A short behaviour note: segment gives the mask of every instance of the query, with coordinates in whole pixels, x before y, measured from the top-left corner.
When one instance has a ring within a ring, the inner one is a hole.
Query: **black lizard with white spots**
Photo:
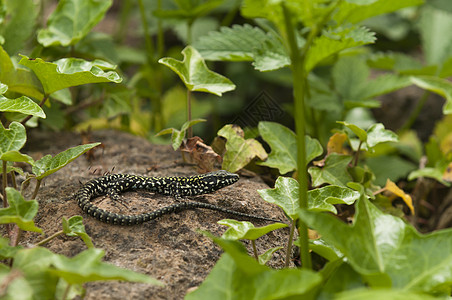
[[[231,210],[211,204],[202,202],[181,202],[147,213],[135,215],[125,215],[106,211],[94,205],[91,201],[92,198],[102,195],[107,195],[113,200],[120,200],[119,194],[124,191],[141,189],[178,198],[211,193],[238,181],[239,176],[235,174],[221,170],[215,172],[187,177],[150,177],[122,174],[112,174],[97,178],[86,183],[76,194],[76,200],[83,211],[101,221],[107,223],[118,225],[135,225],[155,219],[167,214],[176,213],[184,210],[200,208],[223,212],[231,215],[248,218],[268,221],[279,222],[272,219],[239,212]]]

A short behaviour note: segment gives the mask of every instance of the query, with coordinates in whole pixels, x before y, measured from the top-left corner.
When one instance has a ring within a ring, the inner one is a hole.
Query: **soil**
[[[147,284],[112,281],[93,282],[84,285],[86,292],[85,299],[182,299],[188,290],[200,285],[222,254],[222,250],[209,239],[200,234],[199,231],[209,231],[216,235],[220,235],[227,229],[216,222],[231,216],[208,210],[194,210],[168,215],[141,225],[126,227],[105,224],[85,214],[76,203],[73,195],[86,182],[107,172],[155,176],[187,176],[197,174],[193,167],[182,163],[180,153],[173,151],[169,145],[154,145],[143,139],[125,133],[113,131],[100,131],[92,134],[92,142],[102,142],[102,147],[97,147],[94,153],[95,157],[90,164],[85,156],[80,157],[59,171],[45,178],[37,198],[40,206],[35,221],[48,237],[61,229],[61,218],[77,215],[83,215],[86,231],[93,240],[95,247],[104,249],[106,262],[152,276],[164,283],[164,288]],[[284,220],[284,215],[278,207],[265,202],[259,196],[257,190],[268,188],[258,177],[248,178],[242,176],[238,183],[211,194],[189,198],[198,201],[204,201],[239,211]],[[172,198],[141,191],[124,193],[123,198],[129,207],[113,206],[110,199],[101,197],[94,200],[101,207],[108,210],[129,214],[148,212],[176,202]],[[26,152],[35,159],[48,154],[56,154],[80,143],[80,137],[72,133],[47,133],[32,131]],[[73,257],[87,248],[81,239],[64,236],[60,236],[46,245],[51,251]],[[257,240],[258,253],[262,253],[267,249],[285,244],[288,237],[288,229],[281,229],[273,232]],[[23,235],[21,245],[33,245],[44,238],[39,234],[28,232]],[[268,265],[275,268],[283,267],[283,252],[277,251]],[[247,220],[258,226],[265,226],[266,222]],[[245,243],[251,255],[251,245]]]

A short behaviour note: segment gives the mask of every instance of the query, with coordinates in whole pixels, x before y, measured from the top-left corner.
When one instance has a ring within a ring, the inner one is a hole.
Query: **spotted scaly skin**
[[[184,210],[200,208],[208,209],[222,212],[236,216],[275,222],[279,221],[268,218],[242,213],[217,206],[212,204],[200,202],[181,202],[147,213],[136,215],[126,215],[109,212],[102,209],[94,205],[91,201],[92,198],[102,195],[107,195],[113,200],[119,200],[121,192],[129,190],[143,189],[148,191],[180,198],[187,196],[192,196],[211,193],[238,181],[239,175],[220,170],[215,172],[187,177],[150,177],[122,174],[112,174],[97,178],[86,183],[76,194],[76,200],[83,211],[101,221],[106,223],[118,225],[135,225],[155,219],[167,214],[176,213]]]

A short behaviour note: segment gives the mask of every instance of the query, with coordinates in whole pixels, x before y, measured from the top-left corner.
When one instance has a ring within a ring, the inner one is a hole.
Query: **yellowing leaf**
[[[452,182],[452,161],[447,167],[443,174],[442,179],[448,182]]]
[[[395,183],[388,179],[387,180],[387,181],[384,189],[402,198],[403,200],[409,208],[412,214],[414,215],[414,208],[412,203],[412,199],[410,195],[405,193],[403,190],[398,187]]]
[[[347,154],[343,147],[344,142],[347,140],[347,136],[345,133],[341,133],[337,132],[332,136],[330,138],[327,145],[327,152],[328,156],[331,153]]]

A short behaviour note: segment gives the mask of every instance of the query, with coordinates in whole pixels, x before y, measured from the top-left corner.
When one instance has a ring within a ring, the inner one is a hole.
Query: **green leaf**
[[[425,177],[434,179],[446,186],[449,187],[451,186],[451,183],[446,181],[443,179],[443,175],[445,170],[445,167],[444,169],[437,167],[433,168],[428,167],[421,169],[412,171],[408,176],[408,180],[412,180],[416,179],[420,177]],[[447,168],[447,165],[444,166]]]
[[[14,246],[14,247],[9,245],[9,239],[8,239],[1,237],[0,238],[0,259],[5,260],[5,259],[14,257],[17,252],[21,249],[24,247],[22,246]]]
[[[279,169],[280,173],[283,174],[296,170],[297,162],[297,152],[296,137],[295,133],[288,128],[278,123],[261,121],[258,126],[259,132],[262,137],[269,145],[272,151],[265,162],[259,163],[261,165]],[[323,150],[322,147],[318,141],[308,136],[305,136],[306,150],[306,165],[315,158],[322,154]]]
[[[7,92],[8,88],[8,87],[7,85],[0,82],[0,94],[2,95]]]
[[[347,171],[347,167],[351,160],[351,157],[349,156],[333,153],[326,157],[325,164],[324,168],[313,167],[309,168],[308,171],[312,178],[312,186],[316,187],[321,185],[327,183],[344,187],[346,186],[347,182],[351,181],[351,177]]]
[[[42,118],[46,118],[45,114],[41,107],[28,97],[24,96],[17,98],[13,99],[9,99],[3,96],[0,96],[0,111],[7,112],[17,112],[28,115],[31,115]]]
[[[89,33],[94,26],[100,21],[102,20],[106,12],[112,4],[112,0],[97,1],[95,0],[60,0],[55,10],[50,16],[47,22],[47,29],[41,29],[38,33],[38,42],[45,47],[54,46],[67,46],[74,45]]]
[[[244,134],[242,129],[238,127],[234,127],[233,125],[226,125],[218,131],[218,135],[226,138],[226,152],[223,158],[222,168],[230,172],[235,172],[246,166],[252,160],[257,156],[259,159],[264,160],[267,158],[267,154],[261,144],[256,139],[244,139]]]
[[[254,240],[274,230],[282,228],[287,227],[287,224],[281,223],[276,223],[256,228],[254,226],[251,222],[243,221],[238,221],[230,219],[225,219],[217,222],[218,224],[227,226],[229,227],[222,236],[222,238],[232,240],[237,240],[241,239]]]
[[[452,238],[452,230],[450,229],[423,235],[417,232],[413,227],[397,217],[382,212],[366,198],[362,197],[356,204],[355,223],[351,226],[330,215],[308,211],[300,211],[300,217],[309,226],[318,231],[327,242],[336,247],[346,256],[348,261],[356,271],[365,276],[371,286],[390,287],[407,291],[442,292],[449,293],[449,287],[452,280],[452,246],[450,242]]]
[[[9,151],[1,155],[1,160],[7,161],[10,162],[27,162],[31,164],[33,164],[33,159],[29,156],[25,154],[23,154],[18,151],[14,150],[15,151]]]
[[[104,255],[104,251],[100,249],[90,248],[75,256],[76,257],[69,258],[62,255],[55,255],[52,260],[50,272],[62,278],[69,284],[81,284],[89,281],[106,280],[121,280],[139,282],[148,283],[162,286],[162,283],[146,275],[137,273],[130,270],[120,268],[113,265],[102,262],[101,260]]]
[[[376,146],[377,144],[387,142],[397,142],[398,140],[398,136],[394,132],[385,129],[383,124],[379,123],[372,125],[367,131],[367,145],[372,148]]]
[[[207,14],[224,2],[221,0],[199,1],[174,0],[179,9],[171,10],[156,9],[153,13],[156,17],[166,19],[184,19],[193,20],[201,17]]]
[[[242,2],[241,10],[241,14],[246,18],[251,18],[249,19],[258,18],[264,18],[272,22],[276,25],[281,28],[284,24],[284,18],[281,3],[284,1],[279,0],[275,1],[269,0],[246,0]],[[293,4],[297,5],[296,2]]]
[[[37,3],[32,0],[24,0],[20,1],[8,0],[3,2],[7,5],[7,21],[3,25],[0,33],[5,39],[4,48],[10,55],[14,55],[20,50],[25,49],[26,45],[25,44],[34,31],[34,29],[39,10]]]
[[[301,269],[291,269],[273,270],[267,268],[256,274],[249,274],[243,271],[240,265],[232,258],[230,254],[223,254],[206,279],[198,289],[186,295],[185,300],[210,299],[258,299],[262,300],[279,299],[313,299],[311,293],[322,281],[321,276],[309,270]],[[251,258],[250,264],[260,265]],[[245,268],[250,266],[244,265]]]
[[[67,220],[64,216],[62,219],[63,232],[68,236],[78,236],[84,241],[88,248],[93,248],[94,246],[91,239],[86,232],[82,220],[83,222],[83,217],[79,216],[73,216]]]
[[[443,114],[452,114],[452,83],[445,79],[440,78],[432,76],[412,76],[411,79],[412,83],[423,89],[428,90],[437,94],[438,94],[446,99],[446,102],[443,107]]]
[[[443,38],[448,35],[448,28],[452,28],[452,14],[442,9],[433,7],[432,5],[426,5],[420,12],[420,16],[419,31],[421,35],[423,50],[424,55],[425,53],[425,59],[428,64],[442,65],[452,54],[452,43],[450,39]]]
[[[19,63],[31,69],[39,79],[47,95],[59,90],[70,87],[89,83],[110,82],[120,83],[123,79],[114,71],[109,71],[105,72],[104,69],[111,69],[116,67],[100,60],[96,60],[91,62],[76,58],[65,58],[52,62],[46,62],[39,58],[33,59],[23,55],[21,55],[22,58]]]
[[[266,251],[262,254],[258,256],[258,258],[259,264],[264,265],[269,261],[274,253],[279,250],[285,248],[281,246],[280,246],[278,247],[271,248]]]
[[[43,99],[43,93],[41,84],[39,81],[30,70],[23,68],[16,68],[9,56],[4,49],[0,46],[0,82],[7,85],[9,92],[15,92],[31,97],[38,99]]]
[[[235,85],[230,80],[223,76],[208,69],[207,65],[197,50],[190,46],[187,46],[182,52],[184,58],[181,62],[173,58],[161,58],[158,62],[168,67],[176,73],[184,83],[187,88],[191,91],[199,91],[211,93],[220,96],[225,92],[230,91],[235,89]]]
[[[436,300],[443,299],[445,298],[431,296],[425,293],[421,292],[409,292],[405,290],[391,289],[366,289],[362,288],[358,289],[347,290],[336,295],[334,299],[337,300],[359,300],[363,299],[370,300],[392,299],[401,300]]]
[[[338,124],[341,124],[345,126],[351,130],[360,140],[362,142],[366,142],[367,140],[367,135],[366,131],[353,124],[343,121],[337,121]]]
[[[392,181],[395,182],[402,178],[406,178],[408,174],[412,171],[416,169],[416,164],[406,160],[396,155],[382,155],[374,157],[369,157],[365,160],[367,165],[375,175],[375,184],[383,186],[388,178]]]
[[[13,151],[13,152],[18,151],[23,147],[26,141],[26,132],[25,127],[21,124],[17,122],[13,121],[9,126],[8,130],[4,128],[0,121],[0,159],[4,161],[3,156],[8,154],[8,152]]]
[[[23,230],[28,231],[32,231],[42,233],[41,229],[35,226],[33,219],[36,214],[38,210],[38,202],[34,200],[25,201],[21,194],[16,190],[10,187],[6,187],[6,193],[9,205],[9,207],[0,209],[0,224],[14,223]]]
[[[197,49],[204,59],[209,60],[244,61],[250,61],[254,60],[254,50],[260,48],[263,42],[269,39],[269,37],[263,30],[258,27],[254,27],[248,24],[243,25],[234,25],[231,27],[221,27],[219,31],[214,31],[205,36],[202,36],[198,41],[194,43],[194,47]]]
[[[272,71],[288,66],[292,63],[289,55],[286,51],[284,46],[280,40],[273,36],[271,36],[262,43],[260,47],[255,48],[253,55],[255,61],[253,62],[254,68],[262,72]]]
[[[315,39],[312,46],[307,54],[306,61],[306,71],[309,72],[318,64],[325,59],[343,50],[354,47],[374,43],[375,39],[374,33],[363,27],[352,27],[350,28],[339,28],[325,32]]]
[[[71,162],[84,153],[95,147],[101,143],[92,143],[88,144],[76,146],[59,153],[53,157],[51,155],[47,155],[40,159],[34,162],[32,169],[33,174],[35,174],[37,179],[40,180],[49,175],[57,171],[65,166]]]
[[[333,18],[337,23],[342,24],[345,22],[356,23],[360,22],[371,17],[395,11],[402,8],[412,6],[420,5],[424,3],[424,0],[400,0],[396,1],[386,0],[378,0],[374,1],[363,1],[363,3],[359,3],[359,1],[343,1],[339,4],[335,14]]]
[[[298,218],[299,202],[299,186],[297,181],[293,178],[279,176],[275,183],[275,188],[271,189],[262,189],[257,191],[263,199],[267,202],[275,204],[282,208],[285,213],[292,219],[295,220]],[[336,214],[337,211],[333,204],[345,204],[349,205],[354,203],[359,197],[359,193],[348,188],[333,185],[308,191],[308,209],[315,211],[328,211]]]
[[[45,248],[39,247],[34,247],[34,248],[19,250],[15,257],[12,268],[18,270],[25,275],[24,277],[29,286],[33,291],[33,295],[34,299],[54,299],[55,297],[56,286],[59,278],[49,272],[49,267],[53,259],[56,254]]]
[[[207,121],[204,119],[196,119],[185,122],[184,124],[183,124],[180,130],[173,128],[168,128],[163,130],[156,134],[156,136],[159,136],[172,133],[172,146],[175,151],[181,146],[182,142],[185,137],[187,129],[198,123]]]

